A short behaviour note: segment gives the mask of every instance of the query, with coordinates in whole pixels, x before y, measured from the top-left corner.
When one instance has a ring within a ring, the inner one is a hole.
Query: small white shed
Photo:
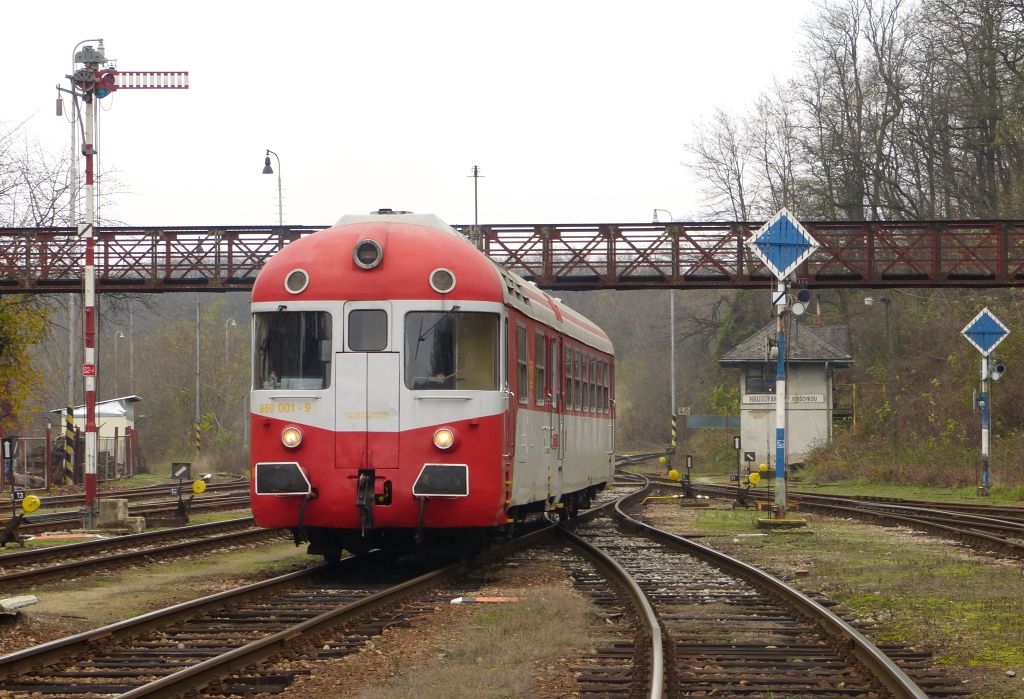
[[[98,438],[112,438],[116,435],[122,438],[126,433],[126,427],[135,428],[134,404],[142,400],[138,395],[130,395],[112,399],[97,401],[95,411]],[[85,431],[86,410],[85,405],[73,406],[74,422],[81,432]],[[49,411],[62,417],[66,410],[62,408]]]
[[[787,444],[786,453],[788,464],[802,463],[810,451],[830,441],[832,433],[834,405],[833,380],[835,370],[850,367],[848,326],[811,325],[795,322],[786,334],[787,354]],[[777,324],[773,321],[720,358],[720,365],[740,369],[741,431],[741,452],[754,452],[754,463],[772,464],[775,455],[774,440],[776,425],[776,383],[777,359],[768,357],[768,347],[774,344]]]

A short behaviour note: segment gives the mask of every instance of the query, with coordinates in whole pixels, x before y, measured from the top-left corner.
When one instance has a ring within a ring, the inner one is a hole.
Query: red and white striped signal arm
[[[115,79],[115,89],[187,89],[189,85],[189,73],[185,71],[111,71]]]

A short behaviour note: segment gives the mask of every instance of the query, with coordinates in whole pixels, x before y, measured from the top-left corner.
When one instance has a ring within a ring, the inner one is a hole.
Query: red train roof
[[[456,231],[434,216],[396,213],[343,217],[335,226],[303,237],[287,245],[265,264],[254,283],[252,302],[314,301],[343,299],[356,301],[390,299],[413,300],[472,300],[502,302],[569,335],[609,353],[613,351],[607,335],[595,324],[517,275],[498,266]],[[367,239],[376,241],[384,252],[380,264],[372,269],[361,268],[352,256],[358,242]],[[442,294],[431,288],[429,276],[437,268],[449,269],[456,278],[456,287],[449,295]],[[298,294],[288,293],[284,280],[296,269],[304,270],[309,277],[308,285]]]

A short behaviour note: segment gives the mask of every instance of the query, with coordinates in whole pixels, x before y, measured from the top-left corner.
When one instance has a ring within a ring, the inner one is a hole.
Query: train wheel
[[[340,550],[335,552],[322,554],[326,564],[333,566],[339,565],[341,558],[341,554]]]

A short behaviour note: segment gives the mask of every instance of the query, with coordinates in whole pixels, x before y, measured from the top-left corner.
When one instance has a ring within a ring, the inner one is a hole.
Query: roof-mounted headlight
[[[379,265],[382,260],[383,254],[381,245],[377,241],[370,239],[363,239],[358,242],[353,250],[353,261],[360,267],[364,269],[372,269]]]

